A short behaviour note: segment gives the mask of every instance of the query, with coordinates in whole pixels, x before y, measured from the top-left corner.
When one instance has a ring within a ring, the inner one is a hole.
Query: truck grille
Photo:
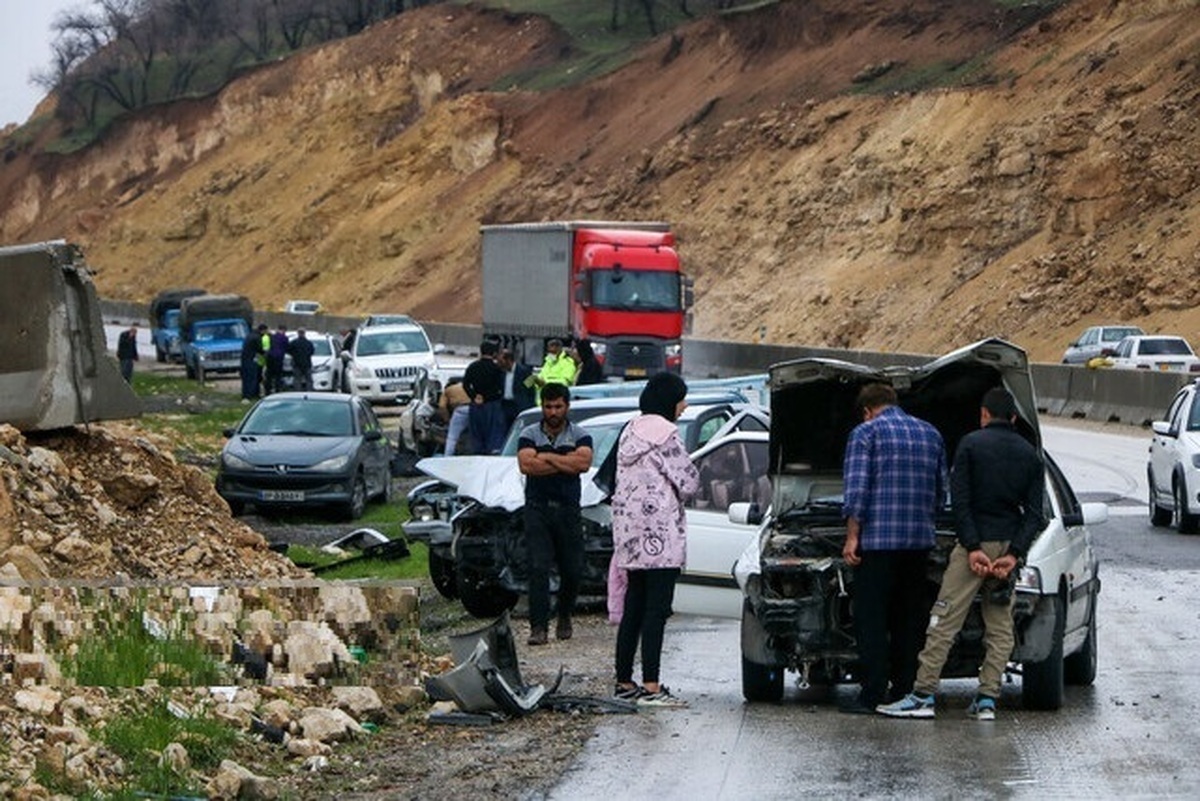
[[[376,377],[385,379],[408,378],[415,378],[421,373],[423,368],[419,367],[411,366],[409,367],[384,367],[374,368],[373,371]]]
[[[208,351],[205,355],[205,361],[212,362],[240,362],[240,358],[241,354],[240,350],[221,350],[219,351]]]
[[[661,370],[665,365],[665,357],[663,347],[656,343],[621,342],[610,345],[606,359],[611,372],[620,372],[629,367],[643,368],[650,372]]]

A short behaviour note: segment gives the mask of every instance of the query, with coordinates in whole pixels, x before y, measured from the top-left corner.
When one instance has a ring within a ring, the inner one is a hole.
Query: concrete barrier
[[[1098,370],[1059,364],[1033,364],[1031,369],[1040,412],[1051,415],[1143,426],[1163,417],[1178,387],[1198,376],[1135,370]],[[879,367],[894,365],[918,365],[931,359],[931,355],[832,349],[802,346],[685,338],[684,359],[686,373],[692,377],[721,378],[764,372],[773,364],[800,358],[831,358]],[[476,354],[483,330],[480,325],[428,322],[422,323],[433,343],[444,345],[448,353]],[[285,314],[281,312],[257,312],[255,320],[275,327],[281,321],[290,328],[300,327],[331,332],[357,327],[362,318],[320,314],[313,316]],[[118,301],[101,301],[105,321],[146,320],[147,305]]]

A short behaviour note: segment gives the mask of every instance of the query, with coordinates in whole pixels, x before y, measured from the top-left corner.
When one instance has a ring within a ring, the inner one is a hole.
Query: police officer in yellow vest
[[[569,386],[574,385],[579,367],[579,363],[571,352],[564,350],[563,344],[560,339],[555,338],[547,341],[547,354],[544,362],[538,373],[532,377],[537,390],[536,404],[540,405],[540,389],[548,383],[557,383]]]

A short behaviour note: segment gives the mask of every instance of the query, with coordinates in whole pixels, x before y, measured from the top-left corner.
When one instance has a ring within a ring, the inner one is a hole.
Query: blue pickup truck
[[[208,294],[201,288],[173,288],[159,293],[151,302],[149,308],[149,316],[151,332],[151,340],[154,345],[157,361],[161,363],[169,361],[178,363],[183,361],[182,343],[179,327],[179,309],[184,299]]]
[[[187,377],[203,381],[208,374],[235,373],[240,370],[241,347],[250,332],[253,318],[253,309],[248,299],[240,295],[204,295],[184,299],[180,307],[179,321],[183,358]]]

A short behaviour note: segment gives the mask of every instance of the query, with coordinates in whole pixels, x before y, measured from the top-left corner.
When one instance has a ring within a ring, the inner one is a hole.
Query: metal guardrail
[[[1033,364],[1032,371],[1040,412],[1055,416],[1146,426],[1153,420],[1162,419],[1176,391],[1195,376],[1148,371],[1088,369],[1084,367],[1053,364]],[[921,364],[932,358],[928,355],[820,348],[684,338],[684,359],[688,375],[709,378],[723,378],[763,372],[773,363],[807,357],[833,358],[876,366]],[[450,353],[476,353],[482,334],[482,325],[422,322],[432,341],[444,345]],[[362,318],[321,314],[313,316],[268,312],[257,313],[255,321],[334,332],[356,327]],[[146,320],[147,304],[101,300],[105,320]]]

